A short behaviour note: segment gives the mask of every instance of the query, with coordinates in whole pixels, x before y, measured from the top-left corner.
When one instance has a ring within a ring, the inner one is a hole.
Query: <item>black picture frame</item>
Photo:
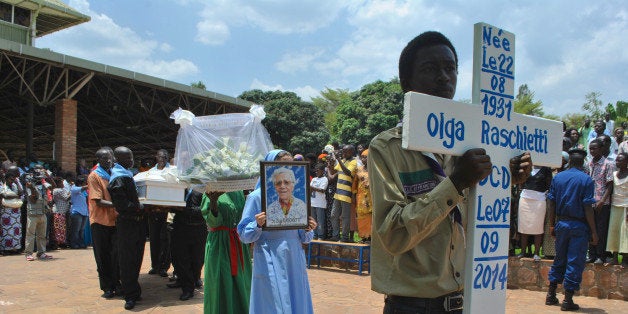
[[[260,171],[262,206],[262,211],[266,213],[266,222],[262,228],[265,230],[277,230],[304,229],[308,227],[308,218],[311,212],[310,203],[310,182],[309,163],[298,161],[289,162],[277,161],[260,161]],[[285,210],[281,205],[280,199],[282,196],[289,201],[288,203],[290,207]],[[278,177],[281,181],[277,187],[274,183],[274,180]],[[294,181],[292,187],[288,181],[292,181],[294,176]],[[279,193],[277,188],[282,189]]]

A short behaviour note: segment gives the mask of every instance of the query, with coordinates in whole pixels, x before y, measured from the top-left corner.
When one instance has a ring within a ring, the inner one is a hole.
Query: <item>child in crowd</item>
[[[327,205],[326,192],[328,185],[328,180],[325,174],[325,163],[318,163],[315,167],[315,173],[316,177],[312,178],[310,185],[311,195],[312,216],[317,222],[318,226],[314,231],[314,239],[326,240],[326,217],[325,213]]]

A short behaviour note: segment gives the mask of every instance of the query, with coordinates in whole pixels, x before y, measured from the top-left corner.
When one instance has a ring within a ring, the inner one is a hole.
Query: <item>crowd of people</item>
[[[310,185],[311,214],[304,229],[266,230],[267,214],[262,205],[262,188],[259,183],[253,191],[222,192],[188,189],[185,196],[185,207],[167,208],[140,204],[133,176],[133,153],[126,147],[98,149],[94,167],[89,169],[84,160],[79,162],[76,174],[50,172],[34,157],[17,162],[10,151],[2,167],[2,231],[0,249],[3,253],[25,253],[26,261],[53,259],[47,252],[54,245],[80,249],[92,243],[103,298],[123,295],[126,309],[133,309],[142,296],[138,280],[147,235],[150,241],[151,274],[167,277],[170,264],[175,265],[169,288],[182,288],[181,301],[194,297],[194,289],[204,285],[205,313],[313,313],[313,308],[302,245],[313,240],[372,242],[371,261],[372,289],[385,295],[384,314],[407,311],[460,313],[462,309],[465,252],[464,230],[468,191],[491,172],[493,164],[483,148],[471,148],[460,157],[401,149],[402,128],[398,126],[376,135],[369,146],[333,143],[324,147],[320,155],[274,150],[265,155],[265,161],[310,161]],[[563,167],[559,169],[535,167],[528,152],[510,160],[513,194],[511,227],[513,247],[521,247],[521,257],[528,255],[539,262],[542,255],[556,257],[549,276],[550,284],[546,304],[557,304],[556,286],[563,283],[565,290],[564,310],[577,310],[572,296],[579,288],[584,262],[616,264],[627,266],[628,242],[628,145],[625,125],[616,128],[608,115],[592,125],[588,119],[581,128],[565,128],[563,143]],[[437,32],[426,32],[410,41],[400,56],[399,76],[402,89],[452,99],[456,89],[458,61],[454,47],[445,36]],[[168,151],[158,150],[153,166],[142,163],[139,170],[162,171],[170,166]],[[288,176],[272,184],[294,188],[295,178]],[[279,205],[282,209],[296,203],[289,197]]]
[[[625,228],[626,214],[625,209],[628,199],[625,190],[627,186],[622,174],[626,171],[625,157],[628,152],[628,142],[624,136],[628,132],[625,121],[620,127],[613,127],[615,121],[599,119],[592,128],[590,119],[586,119],[581,128],[566,128],[563,140],[563,167],[558,169],[550,169],[546,167],[534,167],[530,176],[524,184],[513,187],[514,204],[511,219],[513,227],[511,231],[512,236],[511,255],[516,247],[521,247],[521,252],[517,257],[531,257],[540,262],[543,251],[544,258],[553,259],[556,254],[554,237],[549,233],[552,219],[546,212],[547,196],[553,176],[568,168],[569,152],[575,150],[583,150],[586,155],[582,168],[594,181],[594,196],[596,201],[593,206],[596,227],[599,238],[598,244],[590,246],[585,260],[589,263],[619,265],[619,255],[628,253],[628,235]],[[622,266],[628,266],[628,261],[623,257]]]

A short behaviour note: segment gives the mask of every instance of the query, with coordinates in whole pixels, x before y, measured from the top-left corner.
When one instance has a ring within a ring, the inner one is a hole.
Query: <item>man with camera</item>
[[[33,169],[33,173],[30,173],[25,176],[25,181],[27,200],[27,218],[25,246],[26,260],[31,262],[37,258],[44,260],[52,259],[51,255],[46,254],[46,229],[47,221],[46,214],[49,206],[45,191],[50,188],[54,188],[54,182],[40,164]],[[37,253],[34,254],[34,242],[35,238],[37,246]]]
[[[354,178],[357,168],[357,161],[355,157],[355,149],[353,145],[345,145],[341,151],[341,155],[343,159],[335,155],[335,152],[331,154],[331,158],[337,161],[334,168],[329,168],[331,178],[337,178],[337,185],[331,217],[333,233],[331,241],[353,242],[353,232],[350,232],[351,228],[351,211],[353,176]],[[342,220],[342,235],[340,238],[340,220]]]

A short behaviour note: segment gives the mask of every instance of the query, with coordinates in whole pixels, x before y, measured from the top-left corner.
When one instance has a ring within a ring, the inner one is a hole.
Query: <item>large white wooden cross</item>
[[[405,149],[454,155],[462,155],[466,150],[477,147],[484,148],[491,157],[493,172],[476,187],[471,189],[467,215],[464,307],[464,313],[505,313],[506,283],[508,275],[508,259],[511,197],[511,175],[509,167],[509,159],[526,151],[530,151],[534,165],[557,167],[561,166],[562,134],[562,123],[555,121],[514,113],[514,53],[515,43],[513,34],[484,23],[476,23],[474,30],[473,104],[462,103],[442,98],[411,92],[405,94],[402,145]]]

